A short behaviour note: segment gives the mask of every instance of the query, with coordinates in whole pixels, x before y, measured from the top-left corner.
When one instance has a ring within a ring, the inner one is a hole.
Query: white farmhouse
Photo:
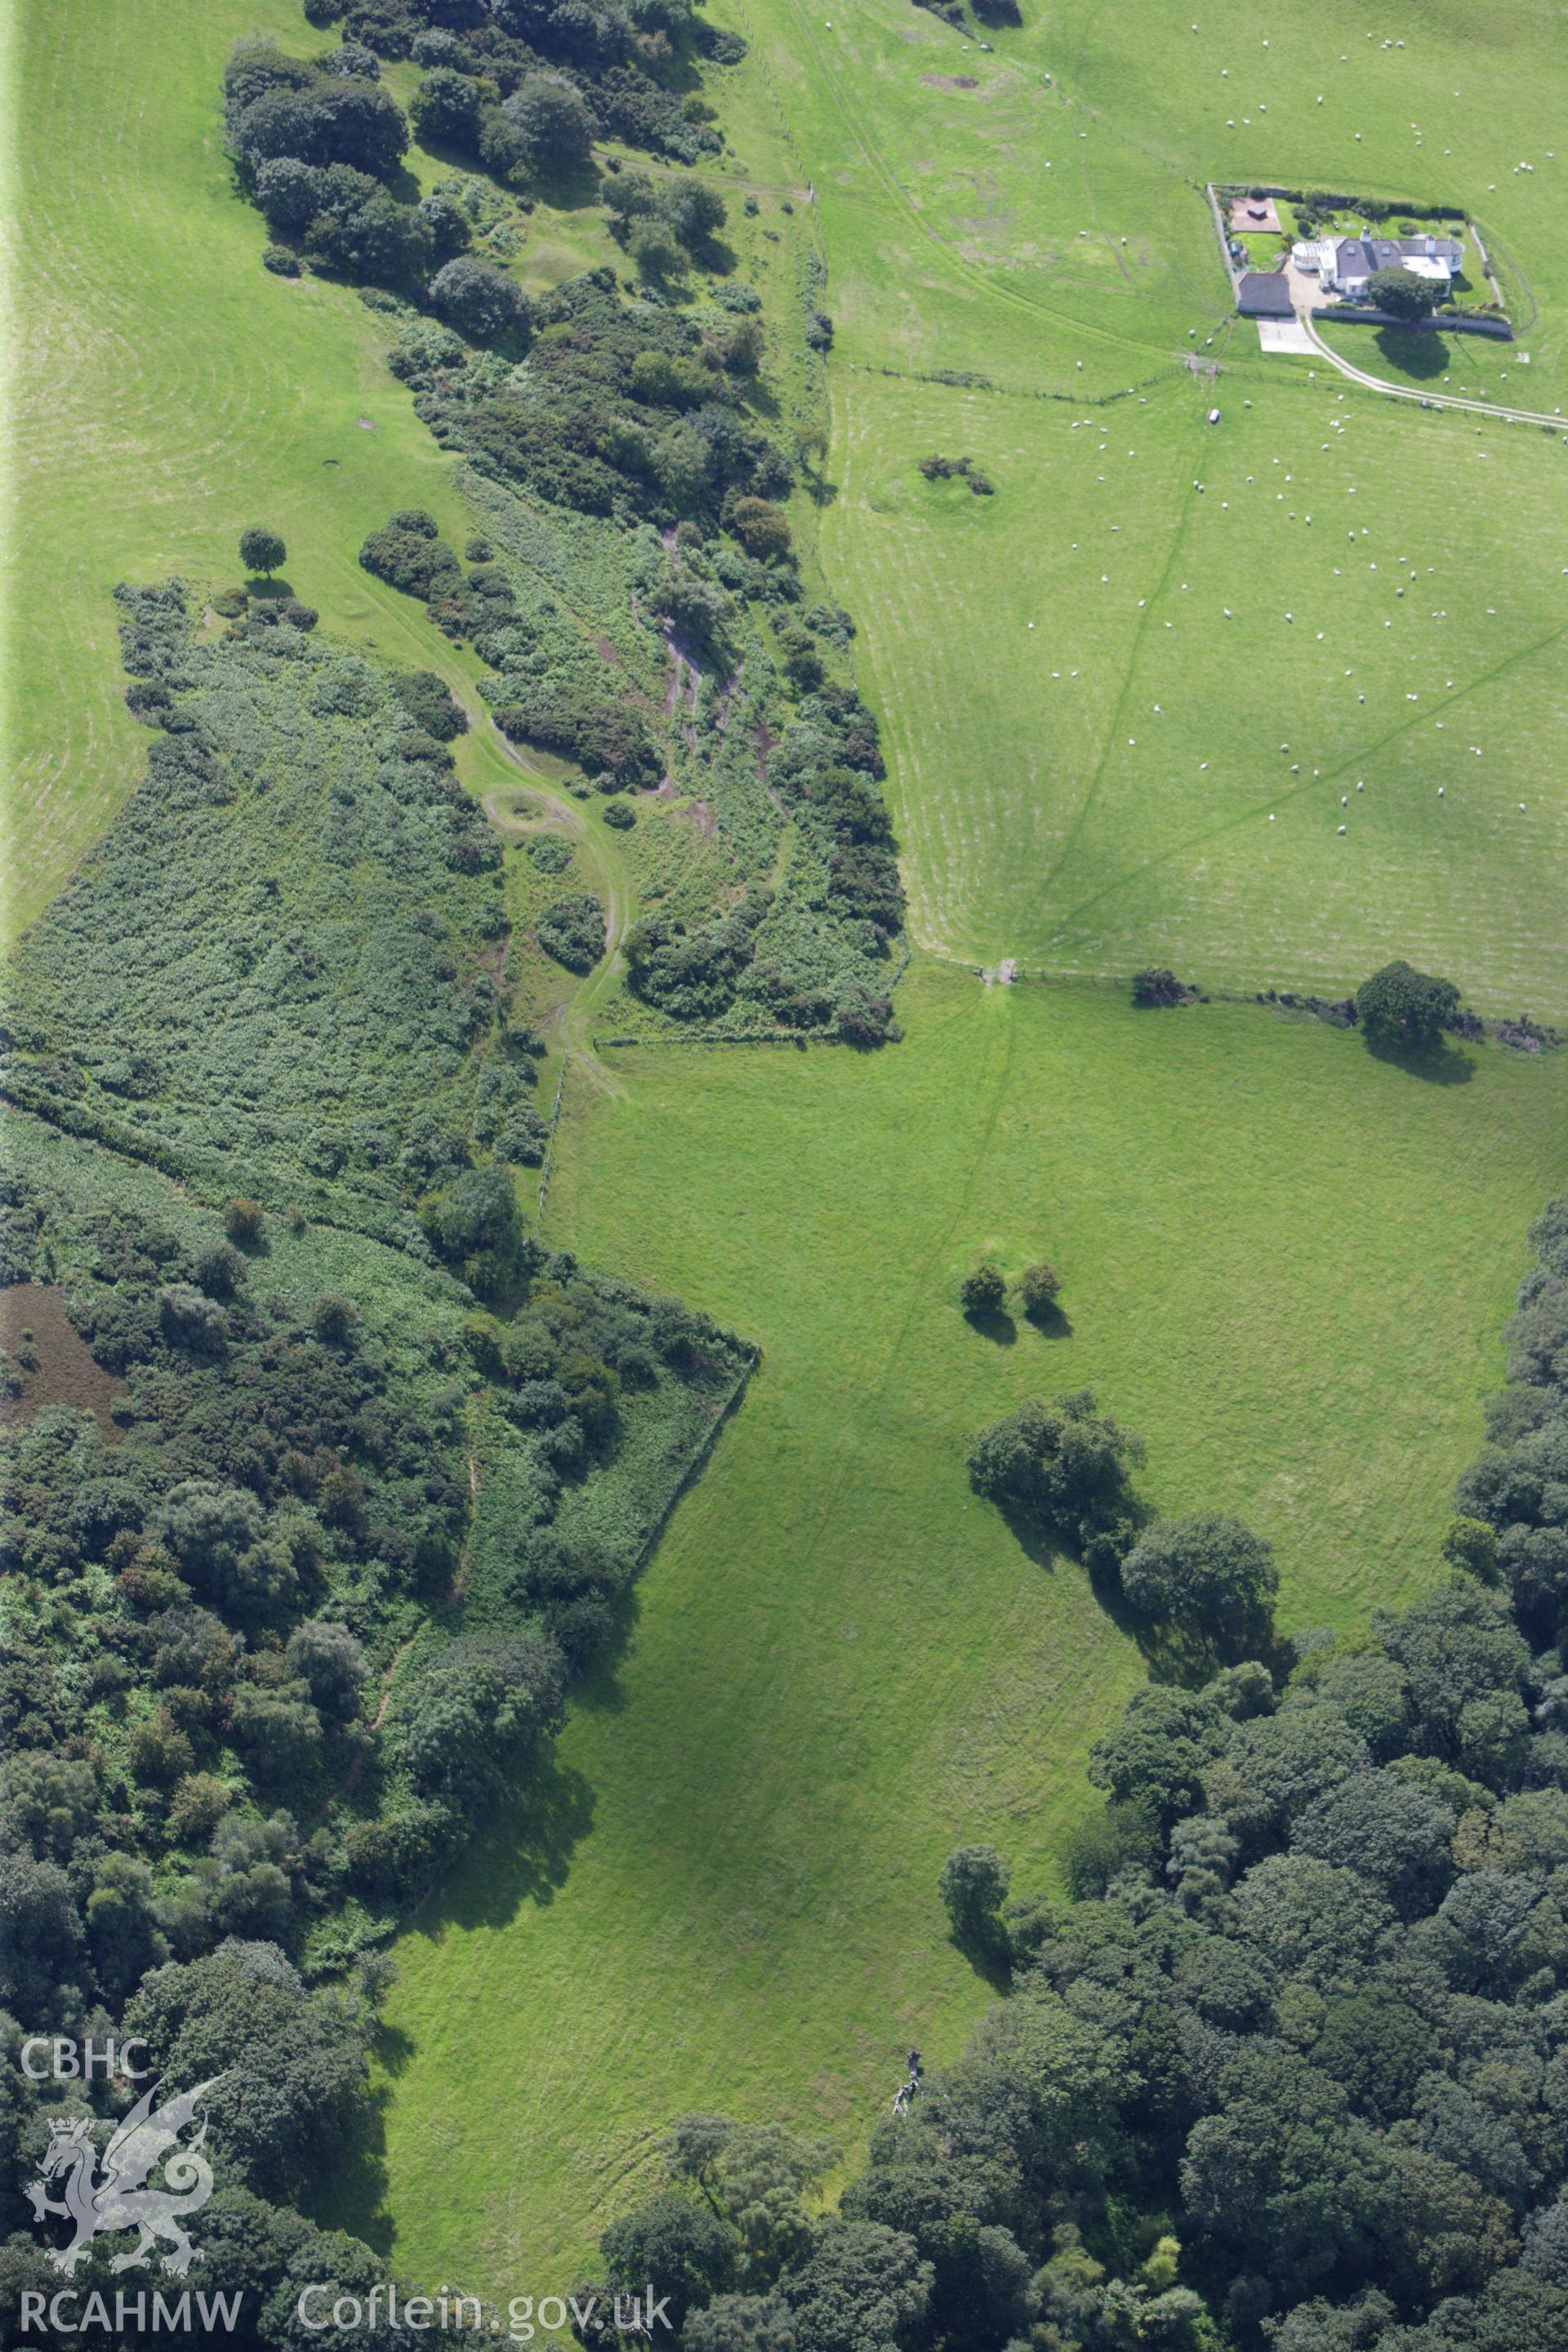
[[[1325,289],[1353,298],[1363,295],[1368,280],[1377,269],[1402,269],[1436,283],[1446,291],[1463,267],[1463,242],[1423,235],[1398,238],[1326,238],[1294,247],[1298,267],[1317,271]]]

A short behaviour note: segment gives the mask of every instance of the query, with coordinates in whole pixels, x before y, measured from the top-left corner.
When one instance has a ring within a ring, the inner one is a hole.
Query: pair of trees
[[[496,106],[494,86],[451,68],[437,66],[424,77],[410,104],[410,120],[423,144],[447,146],[478,157],[505,179],[536,175],[566,176],[584,170],[589,163],[596,126],[594,116],[577,84],[563,74],[545,68],[528,72],[504,103]]]
[[[226,122],[232,149],[251,172],[282,156],[320,166],[341,164],[381,179],[395,172],[408,146],[408,123],[396,101],[370,75],[321,72],[311,62],[288,56],[270,40],[257,38],[238,42],[225,74]]]
[[[658,284],[686,277],[693,257],[705,252],[728,216],[721,195],[704,181],[657,185],[642,173],[621,173],[606,194],[612,235],[626,247],[643,277]]]
[[[1093,1395],[1084,1391],[1052,1406],[1033,1400],[982,1433],[968,1459],[975,1490],[1037,1524],[1048,1538],[1079,1549],[1091,1568],[1117,1570],[1122,1597],[1146,1620],[1200,1642],[1213,1657],[1237,1659],[1268,1650],[1272,1641],[1271,1612],[1279,1580],[1269,1544],[1238,1519],[1217,1514],[1196,1514],[1149,1523],[1131,1489],[1130,1469],[1143,1458],[1141,1442],[1097,1410]]]
[[[1004,1310],[1009,1291],[1005,1276],[992,1261],[983,1260],[960,1283],[960,1298],[964,1313],[976,1318],[997,1315]],[[1023,1312],[1033,1319],[1048,1314],[1060,1294],[1060,1277],[1054,1266],[1042,1260],[1026,1266],[1016,1279],[1015,1289]]]

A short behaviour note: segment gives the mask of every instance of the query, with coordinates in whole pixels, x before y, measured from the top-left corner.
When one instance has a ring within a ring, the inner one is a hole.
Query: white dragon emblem
[[[146,2263],[156,2238],[169,2241],[171,2250],[161,2258],[163,2271],[183,2275],[202,2254],[184,2228],[182,2217],[200,2210],[213,2193],[214,2175],[201,2150],[206,2138],[206,2116],[188,2147],[178,2147],[180,2134],[192,2121],[200,2102],[224,2077],[220,2074],[153,2109],[160,2085],[154,2083],[120,2123],[103,2151],[101,2178],[89,2116],[53,2124],[38,2177],[26,2190],[37,2222],[52,2213],[74,2221],[76,2235],[65,2248],[50,2249],[49,2258],[59,2271],[71,2275],[98,2233],[137,2230],[137,2246],[114,2257],[110,2266],[115,2273]],[[167,2189],[151,2189],[142,2185],[162,2161]],[[63,2198],[50,2198],[47,2184],[64,2176]]]

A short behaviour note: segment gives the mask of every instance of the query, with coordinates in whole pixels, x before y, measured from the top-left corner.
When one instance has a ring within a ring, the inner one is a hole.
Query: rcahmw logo
[[[161,2085],[153,2082],[113,2128],[100,2154],[93,2137],[96,2118],[79,2114],[53,2120],[37,2176],[25,2189],[38,2225],[55,2216],[73,2225],[68,2242],[48,2248],[48,2260],[68,2277],[75,2273],[98,2235],[136,2231],[136,2242],[111,2258],[112,2273],[146,2265],[161,2245],[160,2268],[178,2278],[204,2256],[184,2225],[212,2196],[215,2179],[204,2153],[208,2126],[204,2113],[192,2138],[181,2145],[221,2074],[157,2105]],[[93,2326],[189,2332],[193,2294],[115,2294],[112,2313],[105,2294],[26,2290],[19,2298],[22,2331],[45,2328],[71,2333]],[[31,2037],[21,2048],[21,2069],[33,2080],[91,2081],[100,2074],[143,2080],[150,2070],[131,2063],[132,2052],[145,2052],[140,2042],[79,2044],[66,2038]],[[243,2295],[195,2295],[202,2326],[232,2328],[237,2320]],[[163,2185],[149,2185],[161,2168]]]

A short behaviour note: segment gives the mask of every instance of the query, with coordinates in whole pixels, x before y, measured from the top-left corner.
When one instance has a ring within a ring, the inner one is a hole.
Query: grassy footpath
[[[1037,1566],[967,1490],[963,1455],[976,1427],[1027,1393],[1089,1383],[1150,1440],[1146,1488],[1161,1504],[1242,1510],[1279,1545],[1287,1623],[1350,1622],[1372,1601],[1406,1598],[1429,1576],[1451,1476],[1473,1449],[1529,1219],[1560,1177],[1568,1134],[1568,1059],[1468,1055],[1468,1081],[1436,1086],[1370,1057],[1357,1037],[1237,1005],[1142,1017],[1105,990],[982,991],[971,978],[917,962],[900,998],[911,1043],[869,1061],[845,1052],[675,1048],[610,1055],[624,1095],[568,1098],[548,1213],[549,1238],[698,1302],[762,1342],[762,1371],[641,1587],[641,1614],[620,1667],[574,1715],[540,1813],[460,1872],[442,1906],[400,1946],[385,2151],[397,2256],[424,2277],[538,2288],[563,2278],[636,2182],[668,2117],[692,2105],[792,2116],[854,2142],[911,2038],[939,2060],[954,2050],[986,1992],[945,1941],[933,1879],[960,1837],[994,1837],[1036,1882],[1080,1806],[1086,1749],[1143,1669],[1070,1566]],[[1044,1251],[1061,1265],[1070,1335],[982,1338],[956,1312],[953,1281],[983,1249],[1014,1267]]]

